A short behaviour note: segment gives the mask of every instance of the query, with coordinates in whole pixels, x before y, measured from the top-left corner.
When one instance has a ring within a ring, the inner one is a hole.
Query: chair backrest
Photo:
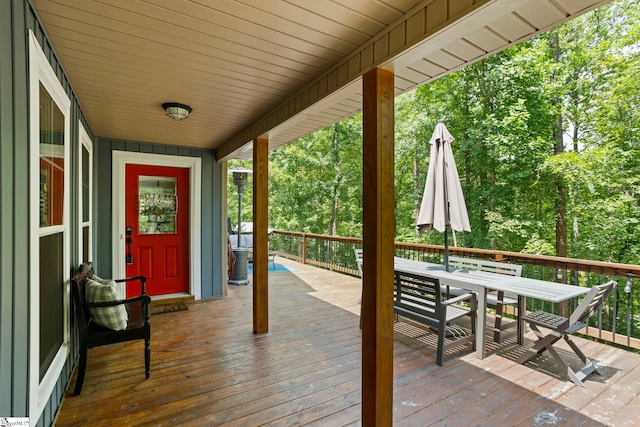
[[[576,323],[586,323],[589,318],[596,313],[602,304],[617,285],[616,281],[612,280],[604,284],[592,287],[591,289],[570,316],[569,321],[569,325],[572,325]]]
[[[363,249],[357,248],[354,251],[356,262],[360,277],[362,278],[363,272],[362,273],[363,253]]]
[[[438,318],[446,308],[441,305],[443,294],[439,279],[406,273],[396,271],[394,275],[394,307],[404,309],[422,316]]]
[[[449,265],[455,268],[472,270],[496,273],[514,276],[521,276],[522,272],[522,265],[498,262],[477,259],[473,259],[453,256],[449,256]]]

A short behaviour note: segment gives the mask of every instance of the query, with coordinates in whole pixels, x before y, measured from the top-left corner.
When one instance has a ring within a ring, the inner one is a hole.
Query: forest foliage
[[[435,125],[442,120],[455,138],[453,149],[473,231],[456,234],[457,246],[463,246],[635,264],[640,264],[640,14],[639,1],[620,0],[595,10],[536,37],[395,98],[395,185],[396,241],[442,244],[442,234],[436,231],[419,237],[414,230],[429,161],[429,141]],[[359,113],[269,153],[269,226],[274,229],[362,237],[362,117]],[[236,223],[237,195],[230,179],[228,209]],[[243,220],[252,221],[250,185],[243,202]],[[241,165],[251,167],[250,162],[231,161],[229,167]]]

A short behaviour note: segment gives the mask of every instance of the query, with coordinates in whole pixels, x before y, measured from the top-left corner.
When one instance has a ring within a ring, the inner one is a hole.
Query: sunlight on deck
[[[253,335],[251,312],[252,286],[230,286],[228,297],[193,302],[188,311],[152,315],[152,358],[151,379],[144,380],[142,345],[137,342],[90,349],[85,385],[80,397],[66,396],[56,426],[99,425],[186,425],[195,426],[320,425],[327,426],[360,425],[361,349],[359,319],[361,283],[358,278],[319,269],[279,258],[277,262],[293,267],[295,272],[269,273],[270,333],[262,335]],[[577,339],[586,354],[599,361],[601,374],[588,377],[583,388],[574,386],[549,356],[539,357],[523,366],[514,361],[523,350],[515,344],[515,329],[510,330],[499,345],[489,340],[488,357],[480,361],[467,346],[447,352],[443,368],[435,364],[434,333],[420,325],[402,319],[395,324],[394,365],[394,426],[458,425],[525,426],[558,425],[640,425],[640,355],[598,343]],[[570,354],[560,345],[564,357]]]

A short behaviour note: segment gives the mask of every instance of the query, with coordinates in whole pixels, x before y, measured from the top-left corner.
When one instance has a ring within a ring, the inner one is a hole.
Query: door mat
[[[159,314],[180,311],[189,310],[188,301],[192,301],[194,299],[193,296],[188,296],[190,297],[153,300],[150,305],[150,314]]]

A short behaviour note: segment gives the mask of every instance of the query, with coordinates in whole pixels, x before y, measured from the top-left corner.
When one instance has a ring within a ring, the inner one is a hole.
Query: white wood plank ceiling
[[[397,95],[430,81],[610,1],[593,0],[177,0],[32,0],[93,130],[97,137],[216,149],[219,159],[251,157],[251,140],[259,136],[270,138],[270,148],[275,148],[360,111],[362,102],[360,76],[376,66],[394,70]],[[173,101],[190,105],[194,110],[188,119],[176,122],[165,115],[160,104]]]

